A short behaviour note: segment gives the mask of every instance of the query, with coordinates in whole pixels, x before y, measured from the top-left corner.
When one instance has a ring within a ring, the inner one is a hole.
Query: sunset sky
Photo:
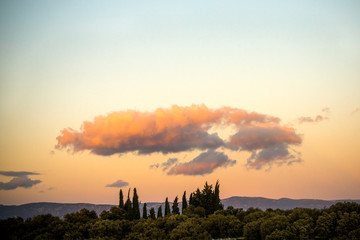
[[[47,1],[0,1],[0,204],[20,204],[33,202],[94,203],[117,204],[119,189],[137,188],[141,202],[172,200],[185,190],[189,193],[208,181],[211,185],[220,180],[220,197],[249,196],[276,198],[360,199],[360,4],[359,0],[276,1]]]

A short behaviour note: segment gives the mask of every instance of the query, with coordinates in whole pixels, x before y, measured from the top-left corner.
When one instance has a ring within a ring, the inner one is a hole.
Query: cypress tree
[[[193,202],[193,195],[194,194],[190,193],[189,200],[189,205],[194,205]]]
[[[187,207],[186,192],[185,190],[182,198],[182,212],[184,212],[184,211]]]
[[[170,206],[168,200],[168,198],[166,198],[165,205],[165,216],[169,216],[170,214]]]
[[[219,191],[220,184],[219,186],[219,180],[217,180],[214,191],[214,196],[215,194],[214,199],[215,197],[214,202],[214,209],[217,210],[223,209],[223,206],[220,200],[219,193],[220,189]]]
[[[148,204],[144,203],[143,208],[143,218],[146,219],[148,218],[147,211],[147,205]]]
[[[122,189],[120,189],[119,196],[119,208],[124,208],[124,202]]]
[[[178,198],[176,195],[176,199],[175,197],[172,207],[172,214],[180,214],[178,204]]]
[[[206,182],[200,196],[200,206],[201,206],[205,209],[205,213],[207,217],[210,214],[214,213],[215,210],[217,210],[217,208],[214,204],[215,195],[213,190],[212,189],[212,185],[208,185],[208,183]]]
[[[155,209],[152,207],[150,210],[150,217],[151,219],[155,219],[156,218],[155,213]]]
[[[125,203],[125,209],[127,213],[127,218],[130,220],[132,220],[132,206],[130,198],[130,187],[128,191],[127,201]]]
[[[157,218],[162,217],[162,206],[159,206],[157,214]]]
[[[134,189],[133,192],[133,206],[132,210],[133,214],[132,219],[140,219],[140,213],[139,204],[137,192],[135,187]]]

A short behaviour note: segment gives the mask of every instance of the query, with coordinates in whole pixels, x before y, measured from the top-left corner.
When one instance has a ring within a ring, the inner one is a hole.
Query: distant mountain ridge
[[[47,214],[49,213],[55,216],[62,218],[69,213],[76,212],[84,208],[95,211],[99,215],[102,211],[107,210],[116,205],[104,204],[74,203],[60,203],[41,202],[37,203],[32,203],[20,205],[0,205],[0,219],[4,219],[11,217],[19,216],[25,219],[31,217],[42,214]],[[352,200],[348,199],[340,200],[334,200],[302,199],[292,199],[286,198],[276,199],[272,199],[260,197],[241,197],[236,196],[223,199],[221,201],[225,209],[229,206],[233,206],[235,208],[242,208],[245,210],[251,207],[265,210],[269,208],[276,209],[292,209],[297,207],[308,208],[317,208],[319,209],[330,206],[339,202],[355,202],[360,204],[360,200]],[[156,210],[161,205],[164,210],[164,203],[158,202],[148,202],[147,205],[148,212],[153,206]],[[142,209],[143,204],[140,204],[140,209]],[[181,201],[179,204],[181,210]]]
[[[283,210],[297,208],[295,207],[308,208],[314,208],[321,209],[335,204],[338,202],[355,202],[360,204],[360,200],[345,199],[343,200],[330,200],[308,199],[292,199],[288,198],[272,199],[260,197],[239,197],[235,196],[221,200],[221,201],[226,209],[228,206],[232,206],[235,208],[242,208],[245,210],[251,207],[255,208],[259,208],[265,210],[269,208],[276,209],[278,208]]]

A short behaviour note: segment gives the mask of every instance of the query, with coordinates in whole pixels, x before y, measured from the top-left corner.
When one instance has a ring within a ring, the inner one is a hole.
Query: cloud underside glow
[[[217,152],[211,150],[202,153],[191,161],[185,163],[181,163],[174,166],[166,173],[169,175],[203,175],[212,173],[216,168],[223,167],[231,166],[236,164],[236,160],[229,159],[227,155],[221,152]]]
[[[195,150],[206,151],[188,163],[179,163],[168,171],[168,174],[201,175],[212,172],[213,168],[229,166],[234,164],[224,153],[216,152],[220,147],[235,151],[248,151],[252,153],[252,157],[248,162],[248,167],[258,169],[279,159],[286,163],[299,159],[289,152],[289,145],[298,145],[303,141],[293,128],[280,125],[280,118],[234,108],[226,107],[211,110],[204,105],[194,105],[187,107],[180,107],[175,105],[168,109],[159,108],[153,112],[126,111],[114,112],[104,116],[98,116],[91,122],[87,121],[83,122],[80,132],[70,128],[63,129],[57,139],[57,149],[69,148],[76,152],[86,150],[98,155],[110,155],[136,151],[139,154],[149,154],[157,152],[165,153],[174,153]],[[209,130],[214,127],[234,127],[237,131],[228,139],[221,139],[217,133],[210,133]],[[271,157],[264,157],[268,152],[272,152]],[[152,168],[160,167],[153,164]],[[167,170],[170,166],[165,166]]]

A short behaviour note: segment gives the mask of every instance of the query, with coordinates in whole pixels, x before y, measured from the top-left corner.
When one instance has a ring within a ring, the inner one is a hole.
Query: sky
[[[18,1],[0,1],[0,204],[21,204],[34,202],[91,203],[117,204],[119,189],[136,188],[142,202],[164,201],[167,196],[171,200],[202,187],[207,180],[210,185],[220,181],[220,197],[242,196],[275,198],[360,199],[360,14],[360,4],[358,0],[280,1],[213,1]]]

